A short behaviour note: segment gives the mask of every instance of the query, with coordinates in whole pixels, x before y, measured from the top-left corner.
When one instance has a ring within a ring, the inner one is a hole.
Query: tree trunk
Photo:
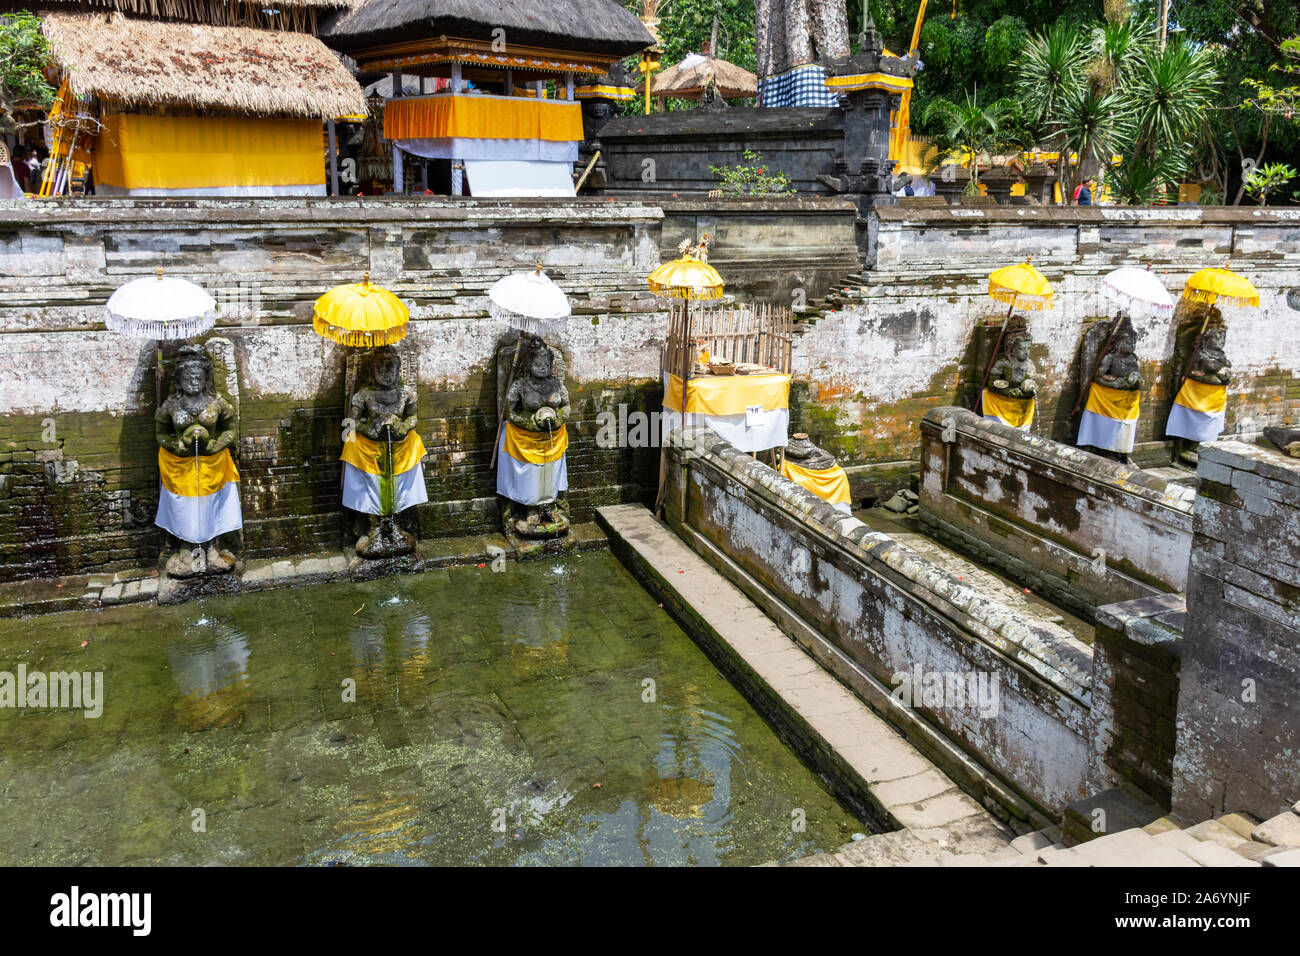
[[[788,0],[784,5],[785,15],[785,61],[780,70],[813,62],[813,50],[810,13],[808,5],[812,0]]]
[[[757,74],[760,79],[782,72],[784,60],[784,25],[783,0],[756,0],[755,21],[756,32]]]
[[[845,0],[808,0],[811,10],[813,34],[817,58],[821,60],[843,58],[851,53],[848,20]]]

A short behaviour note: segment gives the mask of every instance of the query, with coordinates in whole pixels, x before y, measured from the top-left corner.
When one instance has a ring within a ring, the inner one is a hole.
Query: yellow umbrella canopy
[[[689,240],[684,240],[681,248],[682,256],[658,267],[647,277],[650,290],[660,295],[691,300],[714,300],[722,298],[724,282],[719,273],[705,261],[709,236],[705,235],[697,246],[692,249]]]
[[[1206,268],[1195,273],[1187,280],[1181,297],[1186,301],[1211,305],[1222,304],[1241,306],[1259,307],[1259,294],[1251,282],[1228,269],[1225,264],[1224,268]]]
[[[313,326],[318,334],[342,345],[357,347],[375,347],[396,343],[406,336],[410,311],[392,292],[371,284],[368,271],[360,283],[335,286],[315,302]]]
[[[1048,280],[1032,266],[1030,256],[1022,264],[1002,268],[992,273],[989,278],[988,294],[996,301],[1008,304],[1012,310],[1016,308],[1035,310],[1051,309],[1054,292]]]

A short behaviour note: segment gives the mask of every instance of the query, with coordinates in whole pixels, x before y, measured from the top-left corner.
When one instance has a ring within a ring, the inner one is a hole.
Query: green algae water
[[[0,622],[0,671],[104,673],[103,712],[95,720],[69,709],[0,708],[0,864],[133,865],[739,865],[788,860],[844,844],[861,825],[836,802],[672,620],[607,552],[509,566],[502,573],[470,566],[361,584],[338,583],[252,594],[168,608],[141,605]]]

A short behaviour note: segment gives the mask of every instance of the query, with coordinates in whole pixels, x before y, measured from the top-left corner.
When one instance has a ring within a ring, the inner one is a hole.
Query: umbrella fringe
[[[1122,291],[1111,283],[1103,281],[1101,285],[1101,291],[1107,298],[1131,312],[1135,311],[1142,312],[1152,316],[1168,317],[1174,313],[1174,306],[1170,303],[1154,303],[1139,295],[1133,295]]]
[[[143,320],[120,315],[106,310],[105,325],[109,330],[136,338],[167,341],[187,339],[208,332],[215,324],[215,312],[208,312],[201,316],[171,320]]]
[[[722,299],[724,295],[723,287],[684,287],[663,285],[652,280],[648,285],[652,292],[665,297],[695,300],[713,300]]]
[[[1222,294],[1207,290],[1195,289],[1185,289],[1181,297],[1190,302],[1210,305],[1219,304],[1242,307],[1259,307],[1259,298],[1258,294],[1251,296],[1239,297]]]
[[[374,347],[393,344],[403,339],[407,335],[408,325],[407,321],[388,329],[369,331],[358,331],[335,326],[325,321],[318,314],[313,317],[313,328],[316,333],[339,344],[351,347]]]
[[[1052,296],[1042,296],[1030,295],[997,289],[991,289],[988,294],[995,301],[1004,303],[1021,309],[1037,311],[1052,308]]]
[[[489,312],[495,319],[506,322],[510,328],[529,335],[543,338],[562,334],[567,328],[568,316],[556,317],[540,317],[526,315],[504,307],[489,301]]]

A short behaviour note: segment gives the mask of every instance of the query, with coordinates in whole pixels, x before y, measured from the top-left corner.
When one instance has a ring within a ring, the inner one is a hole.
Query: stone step
[[[1252,830],[1251,839],[1271,845],[1295,848],[1300,846],[1300,814],[1288,810],[1261,823]]]
[[[1203,842],[1211,842],[1233,851],[1238,845],[1244,842],[1240,834],[1216,820],[1206,820],[1187,828],[1184,832]]]
[[[1243,813],[1231,813],[1217,818],[1219,822],[1240,835],[1241,839],[1246,840],[1251,839],[1252,832],[1261,821],[1251,815]]]
[[[1049,827],[1023,835],[1011,841],[1010,846],[1020,854],[1025,855],[1035,855],[1037,851],[1061,846],[1061,832],[1059,827]]]

